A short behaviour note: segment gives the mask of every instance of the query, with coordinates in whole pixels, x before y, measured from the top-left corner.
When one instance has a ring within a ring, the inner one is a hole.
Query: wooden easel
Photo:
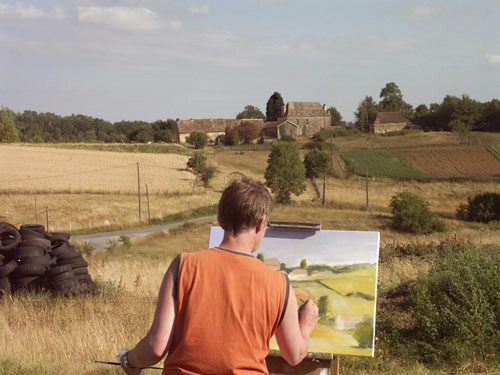
[[[274,374],[279,375],[283,374],[290,375],[304,375],[308,374],[315,375],[340,375],[340,356],[324,353],[308,353],[307,357],[297,366],[291,366],[280,356],[278,351],[271,351],[270,355],[266,358],[266,362],[270,375]]]

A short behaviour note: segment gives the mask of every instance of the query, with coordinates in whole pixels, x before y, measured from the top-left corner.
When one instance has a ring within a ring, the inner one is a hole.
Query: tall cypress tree
[[[278,118],[283,116],[283,112],[284,102],[282,97],[280,93],[278,92],[274,92],[269,99],[266,106],[266,120],[269,121],[276,121]]]
[[[5,107],[0,108],[0,143],[19,142],[19,133],[15,123],[15,114],[9,109]]]

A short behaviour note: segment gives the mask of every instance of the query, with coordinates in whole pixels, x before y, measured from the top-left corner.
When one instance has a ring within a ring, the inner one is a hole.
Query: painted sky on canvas
[[[351,120],[358,103],[368,94],[376,99],[386,82],[395,81],[404,93],[404,99],[415,106],[421,103],[441,102],[444,96],[466,94],[483,101],[500,97],[500,4],[498,0],[415,1],[387,0],[376,1],[286,0],[103,0],[0,0],[0,104],[16,111],[32,110],[62,114],[80,113],[115,121],[124,119],[151,121],[162,118],[233,117],[249,103],[264,109],[267,100],[274,91],[280,91],[286,101],[316,101],[337,107],[346,120]]]
[[[280,262],[284,263],[289,267],[298,267],[302,259],[306,258],[309,264],[343,265],[365,263],[378,264],[379,232],[353,231],[344,231],[322,230],[318,232],[295,232],[274,230],[269,227],[260,248],[256,251],[255,255],[262,252],[268,257],[278,258]],[[223,236],[223,230],[219,227],[211,227],[209,246],[214,247],[221,243]]]

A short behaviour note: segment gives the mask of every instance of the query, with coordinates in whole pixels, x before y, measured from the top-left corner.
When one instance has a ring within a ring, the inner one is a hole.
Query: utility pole
[[[46,218],[46,231],[49,232],[49,214],[48,207],[45,208]]]
[[[365,175],[366,193],[366,211],[370,210],[369,209],[369,201],[368,184],[368,174],[367,167],[365,167]]]
[[[323,188],[322,203],[323,207],[325,205],[325,201],[326,185],[326,171],[324,171],[323,180]]]
[[[139,162],[137,162],[137,184],[138,202],[138,214],[139,222],[141,222],[141,200],[140,181],[140,173]]]

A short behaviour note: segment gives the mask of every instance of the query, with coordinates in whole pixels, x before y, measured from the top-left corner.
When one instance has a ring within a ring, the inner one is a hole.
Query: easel
[[[303,375],[309,374],[320,375],[340,375],[340,356],[326,353],[309,353],[303,361],[298,366],[291,366],[279,355],[279,351],[272,350],[266,359],[266,363],[270,374]],[[314,223],[288,222],[280,222],[272,221],[269,226],[276,230],[307,231],[317,231],[321,230],[321,225]]]
[[[304,375],[308,374],[315,375],[340,375],[340,356],[324,353],[308,353],[307,357],[297,366],[290,366],[283,358],[279,356],[279,351],[274,351],[272,350],[266,360],[266,362],[270,375]]]

